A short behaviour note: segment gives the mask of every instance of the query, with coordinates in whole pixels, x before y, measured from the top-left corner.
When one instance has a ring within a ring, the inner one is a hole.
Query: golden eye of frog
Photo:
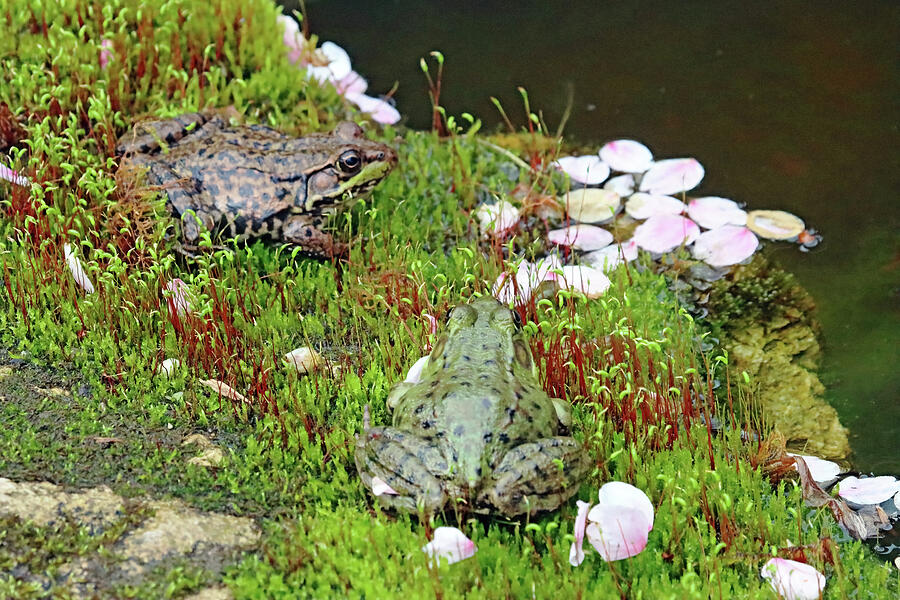
[[[435,345],[419,382],[397,384],[388,397],[388,407],[393,409],[392,426],[367,428],[357,441],[354,459],[364,484],[371,489],[374,476],[386,483],[398,493],[378,497],[381,502],[403,510],[434,514],[450,502],[462,501],[451,508],[460,512],[497,513],[508,516],[554,509],[571,497],[592,467],[580,442],[561,433],[571,424],[569,406],[561,400],[551,400],[537,382],[531,351],[519,325],[517,315],[492,298],[484,297],[452,309],[446,331]]]
[[[341,122],[331,134],[317,134],[296,138],[262,125],[231,126],[221,115],[209,111],[182,115],[172,119],[141,124],[119,141],[117,153],[127,155],[131,163],[146,168],[149,183],[165,189],[171,210],[181,218],[185,246],[196,246],[202,231],[245,239],[264,237],[301,246],[309,254],[333,256],[336,244],[329,234],[322,231],[327,215],[371,190],[397,163],[396,153],[389,147],[365,138],[361,129],[355,123]]]

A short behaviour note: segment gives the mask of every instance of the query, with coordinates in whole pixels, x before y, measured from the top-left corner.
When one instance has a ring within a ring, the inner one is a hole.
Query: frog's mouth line
[[[316,195],[307,194],[306,202],[304,207],[306,211],[312,211],[316,204],[331,199],[338,199],[349,193],[358,196],[366,194],[392,170],[394,164],[388,161],[377,161],[367,165],[357,174],[342,182],[334,192],[326,196],[320,194]]]

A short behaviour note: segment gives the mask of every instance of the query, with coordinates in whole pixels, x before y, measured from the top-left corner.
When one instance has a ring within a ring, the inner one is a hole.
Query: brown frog
[[[243,239],[266,238],[299,246],[310,254],[329,257],[343,252],[342,246],[323,230],[327,217],[370,190],[390,172],[397,162],[396,153],[388,146],[366,139],[358,124],[342,122],[329,134],[314,134],[296,139],[264,125],[231,125],[218,113],[208,111],[186,114],[172,119],[143,123],[118,141],[117,153],[127,156],[132,164],[147,168],[149,184],[160,186],[166,191],[170,207],[181,219],[185,248],[197,247],[202,231]]]

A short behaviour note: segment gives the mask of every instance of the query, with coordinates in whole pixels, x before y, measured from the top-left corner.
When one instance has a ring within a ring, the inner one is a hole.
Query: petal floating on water
[[[747,213],[739,207],[737,203],[732,200],[719,197],[710,196],[692,199],[689,203],[687,210],[690,218],[703,228],[712,229],[726,225],[735,225],[744,226],[747,222]]]
[[[553,163],[556,167],[568,175],[573,180],[580,183],[588,185],[596,185],[601,183],[609,177],[610,169],[597,155],[587,155],[583,156],[572,156],[562,157]]]
[[[714,267],[721,267],[730,266],[741,262],[753,255],[759,244],[755,235],[745,227],[726,225],[721,227],[704,232],[696,240],[691,251],[694,257]]]
[[[637,227],[634,233],[634,239],[639,247],[654,253],[668,252],[682,245],[688,245],[700,236],[699,227],[691,220],[678,215],[657,215],[647,219],[644,223]]]
[[[776,240],[784,240],[796,237],[805,231],[805,224],[800,218],[788,212],[776,210],[754,210],[747,213],[747,227],[761,237]]]
[[[787,455],[803,458],[814,480],[820,484],[827,484],[835,480],[842,470],[840,466],[836,463],[813,456],[792,453],[788,452]]]
[[[774,590],[785,600],[815,600],[819,599],[826,583],[825,576],[810,565],[796,561],[775,557],[766,562],[761,571],[761,576],[768,581]]]
[[[635,181],[633,175],[627,174],[610,178],[603,186],[602,188],[615,192],[621,197],[626,197],[632,194],[635,188]]]
[[[94,287],[91,281],[88,277],[79,259],[73,252],[70,244],[64,244],[64,254],[66,261],[75,281],[86,293],[90,294],[94,292]]]
[[[476,553],[477,549],[473,541],[455,527],[439,527],[435,529],[432,541],[422,547],[422,551],[429,555],[434,563],[446,561],[449,565],[471,557]]]
[[[578,224],[559,229],[551,230],[548,234],[548,240],[552,243],[559,245],[568,246],[584,251],[597,250],[607,246],[613,242],[613,235],[605,229],[591,225]]]
[[[622,204],[620,196],[611,190],[591,188],[570,191],[567,195],[559,196],[559,200],[566,209],[567,213],[572,220],[587,223],[602,223],[612,220]]]
[[[674,197],[663,195],[651,194],[643,192],[639,192],[632,195],[626,200],[625,207],[626,213],[634,219],[639,220],[643,220],[655,215],[665,214],[676,215],[681,214],[686,208],[683,202]]]
[[[857,508],[861,506],[879,504],[889,499],[900,491],[900,483],[894,476],[883,476],[860,478],[850,476],[840,481],[838,485],[838,495],[848,502],[851,507]]]
[[[577,500],[578,511],[575,521],[573,534],[574,540],[570,548],[569,561],[571,565],[577,567],[583,562],[584,558],[583,543],[587,522],[587,517],[590,507],[589,503]]]
[[[654,194],[667,195],[675,194],[692,189],[698,185],[703,179],[705,172],[703,166],[694,158],[681,158],[679,159],[667,159],[654,163],[641,179],[640,190]]]
[[[613,270],[624,262],[629,262],[637,259],[638,246],[634,240],[629,240],[620,244],[614,244],[593,252],[584,255],[583,259],[590,265],[600,269],[607,273]]]
[[[604,145],[599,152],[600,158],[615,171],[630,173],[641,173],[650,168],[653,160],[653,155],[647,147],[639,142],[627,139],[611,141]]]

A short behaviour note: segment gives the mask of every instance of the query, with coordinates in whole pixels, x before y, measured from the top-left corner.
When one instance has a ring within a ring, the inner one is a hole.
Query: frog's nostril
[[[376,160],[379,161],[383,161],[385,158],[385,154],[383,151],[379,151],[376,155]]]

